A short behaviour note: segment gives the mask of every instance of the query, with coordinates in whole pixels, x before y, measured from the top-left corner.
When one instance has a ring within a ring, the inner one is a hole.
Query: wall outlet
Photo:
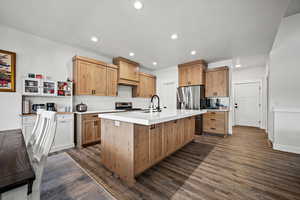
[[[120,121],[115,121],[114,124],[115,126],[119,127],[120,125]]]

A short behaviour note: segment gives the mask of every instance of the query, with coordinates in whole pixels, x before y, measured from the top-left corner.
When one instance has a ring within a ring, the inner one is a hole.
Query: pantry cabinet
[[[205,71],[207,67],[207,63],[203,60],[198,60],[194,61],[178,65],[178,71],[179,85],[180,87],[185,86],[200,85],[204,85],[205,83]]]
[[[210,69],[206,71],[206,75],[205,92],[205,96],[208,97],[225,97],[229,96],[229,68],[227,67],[220,67],[218,68]]]
[[[122,57],[117,57],[113,59],[113,64],[117,65],[119,67],[118,74],[118,82],[119,84],[128,85],[134,85],[134,86],[138,85],[139,79],[139,63],[138,63]]]
[[[96,60],[79,56],[75,56],[73,59],[73,72],[75,95],[84,95],[107,96],[116,96],[117,94],[116,89],[117,91],[117,66],[109,65],[103,62]]]
[[[156,94],[156,77],[152,75],[140,72],[139,78],[139,82],[137,86],[135,87],[133,87],[133,97],[138,97],[149,98]]]

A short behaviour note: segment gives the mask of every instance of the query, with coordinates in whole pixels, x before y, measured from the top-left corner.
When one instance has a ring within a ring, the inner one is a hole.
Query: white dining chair
[[[54,140],[56,129],[57,121],[56,116],[56,112],[50,111],[38,111],[37,116],[36,122],[29,140],[27,144],[27,149],[30,159],[30,160],[35,172],[36,178],[33,184],[32,193],[28,197],[29,200],[40,200],[40,188],[42,180],[43,171],[46,164],[47,158]]]

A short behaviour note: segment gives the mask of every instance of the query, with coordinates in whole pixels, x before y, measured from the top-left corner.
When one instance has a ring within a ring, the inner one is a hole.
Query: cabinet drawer
[[[62,121],[67,120],[73,120],[73,114],[67,114],[69,115],[65,114],[63,115],[59,114],[58,116],[57,114],[57,120],[59,121],[64,120]]]
[[[225,117],[227,113],[225,112],[207,112],[209,113],[205,113],[204,116],[206,118],[213,120],[223,120],[224,122],[225,118]]]
[[[98,116],[99,113],[95,113],[93,114],[87,114],[83,115],[83,120],[92,120],[95,119],[93,120],[100,119]]]

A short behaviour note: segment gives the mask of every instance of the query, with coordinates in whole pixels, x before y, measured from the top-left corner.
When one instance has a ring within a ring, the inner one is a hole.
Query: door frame
[[[260,121],[258,129],[259,128],[263,129],[263,120],[262,122],[263,117],[263,113],[262,94],[262,80],[259,79],[259,80],[240,81],[234,82],[232,83],[232,87],[233,105],[232,104],[233,112],[233,121],[234,127],[236,124],[236,114],[234,106],[236,94],[235,96],[235,86],[238,85],[244,84],[257,83],[259,84],[259,105],[260,103],[259,110],[259,121]]]

